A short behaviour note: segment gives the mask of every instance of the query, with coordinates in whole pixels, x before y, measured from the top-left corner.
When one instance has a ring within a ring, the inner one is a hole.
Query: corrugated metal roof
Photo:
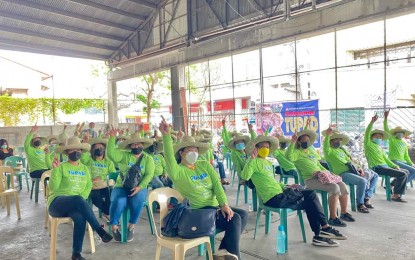
[[[0,0],[0,48],[19,51],[26,51],[59,55],[98,59],[108,59],[114,51],[120,47],[134,31],[141,27],[144,23],[163,0]]]

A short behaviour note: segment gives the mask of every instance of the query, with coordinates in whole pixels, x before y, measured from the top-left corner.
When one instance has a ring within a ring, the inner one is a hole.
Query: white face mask
[[[404,137],[404,133],[399,132],[395,134],[395,135],[397,139],[402,139]]]
[[[185,157],[186,161],[190,164],[194,164],[197,161],[198,157],[198,153],[196,152],[188,152]]]

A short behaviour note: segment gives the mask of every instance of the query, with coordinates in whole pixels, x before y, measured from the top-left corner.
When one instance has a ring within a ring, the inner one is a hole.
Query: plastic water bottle
[[[286,252],[285,243],[286,239],[286,235],[284,229],[285,228],[281,225],[279,225],[277,234],[276,239],[276,250],[277,254],[285,254]]]
[[[248,202],[248,208],[249,212],[252,212],[253,210],[253,204],[252,199],[249,199]]]

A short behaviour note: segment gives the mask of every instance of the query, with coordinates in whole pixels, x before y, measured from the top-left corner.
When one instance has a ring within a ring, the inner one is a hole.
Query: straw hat
[[[259,135],[254,139],[249,142],[247,146],[247,154],[252,154],[253,151],[255,147],[258,143],[265,142],[269,142],[270,144],[270,153],[268,154],[273,154],[278,148],[279,144],[279,140],[276,137],[270,136]]]
[[[391,131],[390,129],[390,134],[395,135],[395,133],[402,132],[403,132],[405,137],[407,137],[412,134],[409,130],[404,129],[401,127],[397,127],[393,128]]]
[[[57,135],[51,135],[47,137],[47,141],[49,144],[52,139],[58,140],[59,138],[59,136]]]
[[[57,140],[52,142],[52,144],[66,144],[67,138],[68,140],[68,135],[66,133],[62,133],[58,136]]]
[[[80,149],[83,151],[81,152],[86,152],[90,150],[91,146],[90,144],[86,143],[81,143],[79,138],[77,137],[71,137],[69,138],[68,139],[66,145],[57,147],[55,150],[55,153],[61,154],[70,149]]]
[[[115,137],[115,140],[118,141],[120,139],[129,139],[130,137],[131,136],[123,135],[119,135]]]
[[[284,137],[286,136],[281,136],[278,138],[280,144],[281,143],[291,143],[291,139]]]
[[[47,142],[48,144],[48,139],[46,137],[42,137],[39,135],[40,134],[36,132],[35,134],[34,132],[31,140],[32,143],[33,139],[38,138],[42,139],[41,140],[41,142],[40,146],[42,146],[46,144]]]
[[[186,135],[182,137],[182,138],[179,142],[174,145],[174,151],[176,159],[177,159],[181,156],[177,153],[183,148],[188,147],[196,147],[198,148],[198,152],[199,154],[203,154],[207,152],[209,149],[209,144],[195,141],[195,138],[191,136]]]
[[[163,152],[163,142],[162,138],[159,138],[153,142],[157,145],[157,148],[156,153],[160,153]],[[177,137],[173,135],[171,135],[171,137],[173,141],[174,144],[177,140]]]
[[[230,138],[234,138],[236,135],[240,135],[242,134],[236,131],[233,131],[229,133]]]
[[[336,131],[337,132],[332,133],[329,138],[331,139],[329,140],[337,139],[341,139],[340,145],[342,146],[346,145],[349,141],[350,140],[349,136],[346,135]]]
[[[212,136],[210,136],[202,134],[203,135],[197,136],[198,137],[194,139],[197,140],[200,142],[209,142],[209,144],[212,140]]]
[[[141,137],[139,133],[138,132],[133,134],[132,134],[129,139],[127,139],[124,141],[120,143],[118,147],[121,149],[129,149],[129,147],[128,146],[135,143],[142,143],[145,145],[142,147],[146,148],[152,145],[153,141],[152,139],[146,138]]]
[[[173,135],[177,135],[179,131],[174,131],[176,130],[171,129],[170,133]]]
[[[231,140],[225,145],[230,149],[236,149],[235,144],[238,141],[243,140],[246,146],[250,140],[250,137],[246,135],[244,135],[238,134],[240,135],[235,135],[232,140]]]
[[[301,136],[305,135],[309,136],[310,140],[310,145],[313,145],[317,138],[317,136],[316,132],[315,132],[311,130],[304,130],[297,133],[298,139],[299,140]]]
[[[88,142],[92,147],[95,144],[102,144],[106,145],[108,141],[108,139],[96,138],[92,138],[88,140]]]
[[[388,133],[384,131],[379,129],[374,129],[376,130],[372,130],[370,134],[370,138],[375,134],[382,134],[382,140],[386,141],[387,140],[388,140],[390,136],[389,133]]]
[[[212,132],[208,130],[204,129],[203,129],[198,132],[200,133],[198,134],[203,135],[207,137],[212,136]]]
[[[327,128],[325,131],[324,129],[321,133],[321,135],[325,137],[326,135],[327,137]],[[340,133],[340,131],[334,128],[332,128],[332,132],[333,134],[336,133]]]

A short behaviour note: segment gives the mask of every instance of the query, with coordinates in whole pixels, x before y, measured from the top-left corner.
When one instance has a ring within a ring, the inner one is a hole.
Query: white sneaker
[[[218,250],[218,252],[213,255],[213,259],[216,260],[238,260],[238,257],[235,255],[230,253],[226,250],[224,249],[220,249],[222,250]]]

